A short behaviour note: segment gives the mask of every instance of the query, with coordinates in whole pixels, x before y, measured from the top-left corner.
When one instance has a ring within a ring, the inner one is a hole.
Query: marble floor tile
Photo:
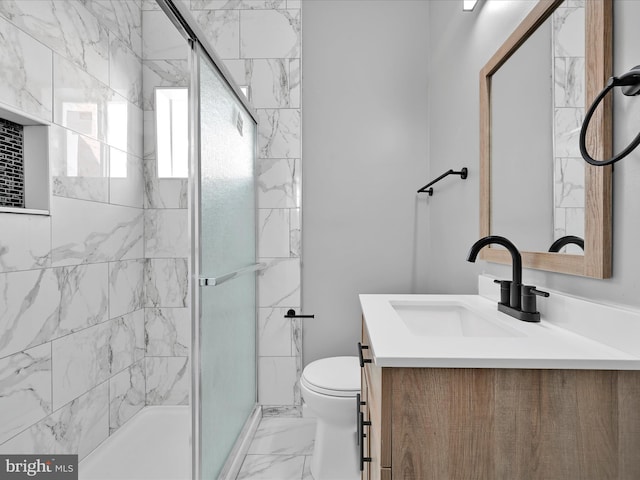
[[[316,423],[315,419],[299,418],[274,418],[263,418],[256,432],[248,451],[249,455],[255,454],[260,455],[311,455],[314,442]]]
[[[315,434],[316,422],[315,418],[287,417],[263,417],[253,439],[236,480],[259,480],[266,479],[289,480],[314,480],[310,472],[311,456],[313,449]]]
[[[236,480],[301,480],[305,457],[296,455],[247,455]]]

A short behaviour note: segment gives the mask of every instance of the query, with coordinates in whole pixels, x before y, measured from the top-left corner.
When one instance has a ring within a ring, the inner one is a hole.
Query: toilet
[[[356,438],[357,430],[355,405],[356,397],[360,392],[360,367],[358,357],[342,356],[317,360],[309,364],[304,368],[300,381],[302,397],[310,413],[317,418],[316,434],[311,464],[311,470],[314,480],[356,480],[360,478]]]

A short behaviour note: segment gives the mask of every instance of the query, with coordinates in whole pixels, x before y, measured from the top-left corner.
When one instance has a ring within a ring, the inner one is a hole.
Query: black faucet
[[[498,310],[509,315],[524,321],[533,322],[540,322],[540,314],[536,310],[535,299],[535,295],[549,297],[548,293],[536,289],[535,287],[522,285],[522,263],[521,254],[513,243],[505,237],[492,235],[484,237],[475,242],[468,253],[467,261],[471,262],[475,261],[480,250],[486,246],[492,244],[497,244],[505,247],[511,255],[512,259],[512,281],[500,280],[494,282],[501,284],[501,300],[498,304]]]
[[[480,250],[486,246],[492,244],[498,244],[503,246],[510,252],[512,259],[512,280],[510,290],[510,295],[509,306],[513,308],[519,309],[521,300],[522,266],[521,254],[513,243],[504,237],[500,236],[491,235],[482,238],[473,244],[467,256],[467,261],[471,262],[475,262],[477,256]]]

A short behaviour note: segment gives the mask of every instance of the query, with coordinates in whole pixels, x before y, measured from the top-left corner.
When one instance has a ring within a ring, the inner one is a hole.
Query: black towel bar
[[[460,175],[463,180],[467,178],[468,172],[467,168],[465,167],[459,171],[455,171],[452,169],[449,170],[424,186],[417,191],[417,193],[428,193],[431,197],[433,194],[433,188],[428,188],[432,185],[449,175]]]

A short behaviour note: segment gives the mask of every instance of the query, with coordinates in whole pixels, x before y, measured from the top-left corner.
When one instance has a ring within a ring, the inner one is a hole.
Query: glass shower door
[[[196,49],[194,56],[199,65],[199,119],[196,131],[199,131],[199,213],[195,219],[199,226],[199,359],[199,379],[195,381],[199,420],[199,469],[202,480],[217,478],[242,428],[256,405],[256,212],[254,171],[256,124],[205,54]]]

